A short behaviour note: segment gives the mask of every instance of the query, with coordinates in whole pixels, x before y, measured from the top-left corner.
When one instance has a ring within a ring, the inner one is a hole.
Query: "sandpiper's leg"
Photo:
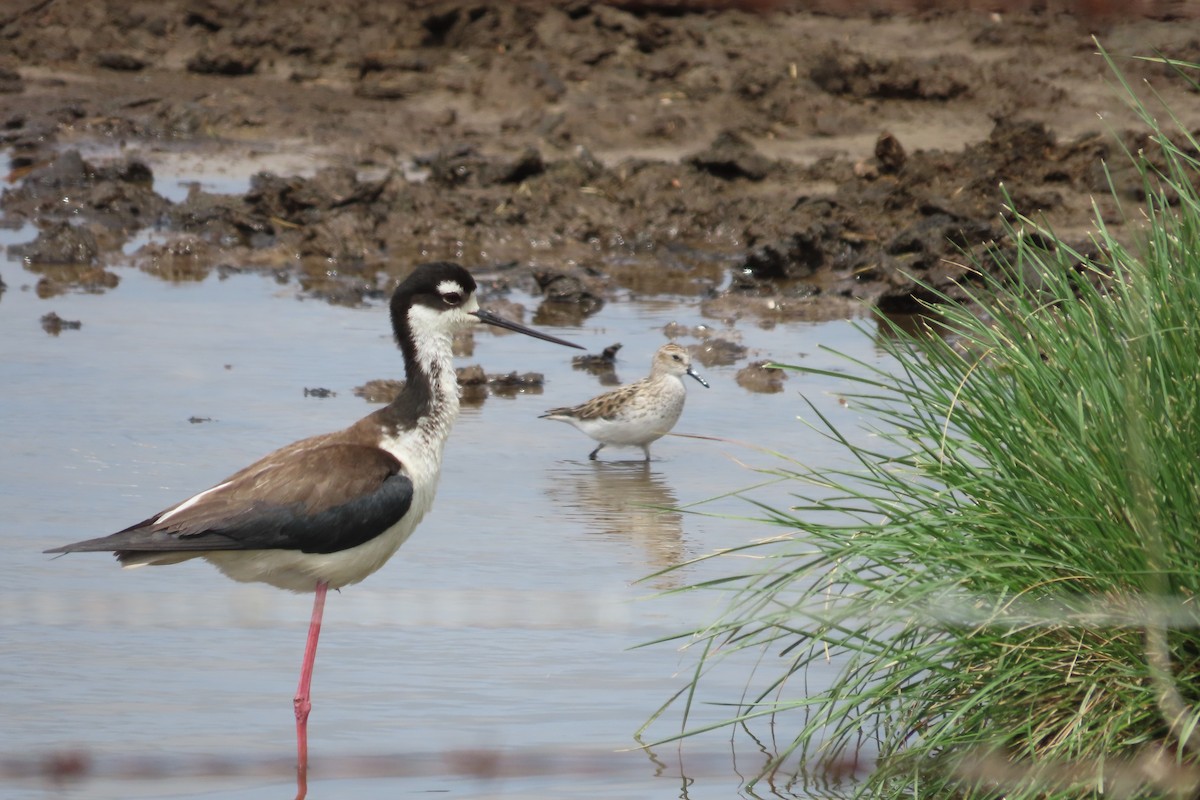
[[[589,460],[596,460],[598,454],[604,446],[603,442],[595,448],[589,455]]]
[[[323,582],[317,585],[308,635],[298,688],[294,701],[297,742],[297,791],[296,800],[304,800],[307,792],[307,720],[311,709],[310,694],[310,687],[328,584]]]
[[[641,445],[644,452],[645,457],[644,461],[649,462],[651,459],[650,452],[648,444],[646,445]]]

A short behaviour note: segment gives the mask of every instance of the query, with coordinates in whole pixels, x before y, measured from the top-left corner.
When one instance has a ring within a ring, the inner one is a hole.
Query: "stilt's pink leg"
[[[296,800],[304,800],[307,792],[307,721],[311,708],[310,687],[328,584],[320,582],[316,588],[311,619],[298,688],[294,701],[297,742],[297,793]]]

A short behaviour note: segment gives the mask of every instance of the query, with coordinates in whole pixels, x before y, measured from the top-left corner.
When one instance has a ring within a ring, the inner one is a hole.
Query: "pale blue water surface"
[[[291,706],[312,599],[227,580],[204,562],[122,572],[106,554],[43,556],[46,547],[113,532],[211,485],[250,461],[295,439],[342,427],[373,409],[351,390],[371,379],[402,376],[384,305],[342,308],[302,297],[297,286],[252,274],[175,285],[130,268],[115,268],[121,285],[102,294],[73,293],[39,300],[34,275],[12,261],[0,261],[0,444],[0,540],[5,562],[0,614],[0,759],[23,763],[53,752],[80,751],[92,758],[93,778],[51,786],[36,778],[0,783],[0,798],[290,798],[294,734]],[[329,596],[315,674],[310,736],[311,798],[479,797],[727,800],[767,757],[722,731],[645,753],[631,736],[687,680],[695,658],[675,645],[634,646],[711,621],[722,609],[719,595],[656,596],[661,590],[731,571],[734,565],[710,562],[643,583],[640,579],[671,564],[778,532],[734,518],[656,511],[649,507],[691,504],[761,480],[750,468],[772,466],[771,456],[732,443],[673,437],[657,442],[648,468],[637,450],[605,452],[606,462],[587,461],[593,442],[567,426],[536,419],[545,408],[579,402],[603,389],[594,376],[570,368],[571,350],[519,336],[481,332],[465,364],[480,363],[490,373],[532,370],[546,374],[545,391],[466,406],[449,441],[436,508],[391,563],[363,583]],[[689,403],[676,430],[763,445],[811,463],[841,463],[843,457],[797,417],[811,417],[801,393],[841,424],[855,426],[857,413],[838,399],[845,384],[792,377],[779,394],[751,394],[733,376],[748,360],[767,359],[840,369],[846,364],[818,348],[826,344],[873,364],[881,358],[873,339],[846,322],[760,326],[746,319],[735,330],[751,356],[732,367],[699,367],[713,388],[689,383]],[[671,297],[613,302],[578,328],[549,329],[595,351],[620,341],[619,378],[625,382],[643,376],[666,323],[723,325],[700,316],[698,299]],[[705,700],[737,701],[745,673],[715,674]],[[38,322],[50,310],[83,326],[51,337]],[[730,497],[702,508],[723,515],[753,514],[746,501]],[[680,714],[672,710],[651,728],[650,738],[677,732]],[[731,709],[702,705],[694,721],[722,719]],[[28,230],[0,232],[6,245],[33,238]],[[314,386],[337,393],[326,400],[303,395]],[[756,494],[786,504],[784,488]]]

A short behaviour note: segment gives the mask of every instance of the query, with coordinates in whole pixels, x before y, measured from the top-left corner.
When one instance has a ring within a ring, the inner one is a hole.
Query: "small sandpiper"
[[[649,444],[667,434],[679,420],[686,398],[686,391],[682,376],[689,375],[708,389],[709,384],[693,369],[688,351],[678,344],[668,343],[659,348],[654,357],[650,374],[645,378],[597,396],[579,406],[550,409],[541,418],[567,422],[600,443],[588,456],[593,461],[606,445],[642,447],[646,462],[650,460]]]

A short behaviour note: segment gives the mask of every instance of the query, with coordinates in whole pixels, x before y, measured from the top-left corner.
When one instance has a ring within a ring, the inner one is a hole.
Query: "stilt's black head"
[[[433,262],[418,265],[396,288],[390,302],[391,315],[394,325],[407,319],[407,312],[413,305],[421,305],[438,311],[463,306],[474,294],[478,284],[464,267],[452,262]]]
[[[480,322],[504,328],[565,346],[583,349],[582,347],[502,318],[479,307],[475,294],[477,285],[468,271],[460,265],[449,262],[434,262],[418,265],[411,274],[398,285],[391,299],[390,308],[396,338],[407,357],[415,344],[414,335],[419,336],[425,332],[414,330],[417,325],[444,333],[465,329]]]

